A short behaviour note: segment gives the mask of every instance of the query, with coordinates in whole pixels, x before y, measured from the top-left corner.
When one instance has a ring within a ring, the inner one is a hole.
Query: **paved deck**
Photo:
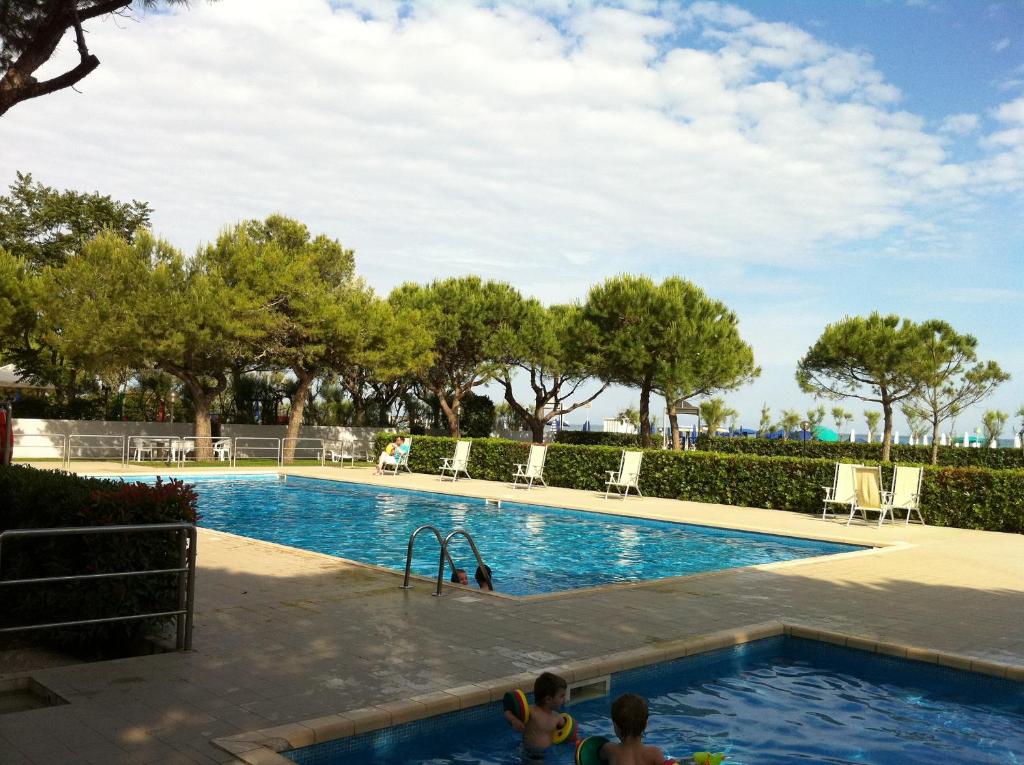
[[[200,532],[195,651],[18,672],[0,665],[0,679],[29,675],[71,702],[64,706],[0,715],[0,761],[5,765],[67,763],[231,763],[233,757],[210,743],[215,738],[399,700],[600,655],[751,624],[782,620],[917,648],[1024,667],[1024,536],[915,526],[853,527],[792,513],[655,499],[606,501],[591,493],[561,489],[514,491],[504,485],[480,481],[439,482],[434,476],[374,477],[369,469],[328,467],[288,469],[292,474],[525,501],[852,542],[893,545],[874,552],[531,599],[512,599],[452,588],[453,597],[434,598],[426,582],[409,591],[399,589],[400,576],[324,556],[205,530]],[[80,464],[79,472],[114,471],[111,466]]]

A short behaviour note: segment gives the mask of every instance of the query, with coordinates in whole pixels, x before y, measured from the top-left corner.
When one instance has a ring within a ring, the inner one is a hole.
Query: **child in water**
[[[644,698],[636,694],[628,693],[620,696],[612,703],[611,714],[615,732],[621,743],[608,742],[601,747],[599,754],[600,759],[615,765],[662,765],[666,758],[661,748],[655,746],[642,744],[642,739],[648,720],[648,706]]]
[[[559,710],[565,701],[567,684],[564,678],[549,672],[543,672],[534,682],[534,696],[535,702],[530,708],[528,718],[525,724],[510,711],[504,711],[505,718],[514,729],[523,733],[523,748],[526,761],[543,761],[544,752],[552,745],[553,736],[564,720]]]

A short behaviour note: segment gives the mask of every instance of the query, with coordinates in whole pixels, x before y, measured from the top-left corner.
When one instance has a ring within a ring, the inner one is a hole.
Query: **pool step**
[[[501,506],[501,500],[494,498],[485,498],[484,501],[485,505],[492,505],[498,508],[502,507]]]

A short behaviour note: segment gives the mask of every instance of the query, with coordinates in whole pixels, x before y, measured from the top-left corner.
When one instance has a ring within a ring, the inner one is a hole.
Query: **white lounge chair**
[[[451,473],[451,477],[453,481],[457,480],[459,473],[464,473],[467,478],[471,478],[468,472],[468,463],[472,445],[472,441],[468,440],[461,440],[456,443],[454,456],[450,458],[443,458],[440,470],[442,481],[447,473]]]
[[[531,489],[534,481],[538,481],[546,487],[547,485],[543,478],[543,472],[546,459],[547,446],[538,444],[531,445],[527,463],[523,464],[519,463],[515,465],[516,471],[513,477],[513,488],[518,487],[520,478],[525,482],[521,485],[527,489]]]
[[[920,510],[920,498],[923,468],[897,465],[894,470],[892,489],[889,502],[890,506],[890,514],[895,524],[894,510],[899,509],[906,512],[905,525],[909,525],[911,515],[916,513],[921,524],[925,525]]]
[[[385,462],[382,467],[382,472],[391,471],[394,476],[403,470],[408,473],[412,472],[409,466],[409,457],[411,453],[412,438],[411,436],[404,439],[404,449],[397,450],[393,462]]]
[[[219,438],[213,442],[213,451],[215,459],[221,461],[231,461],[231,440],[228,438]]]
[[[611,488],[615,487],[620,496],[624,500],[630,489],[634,489],[638,496],[642,497],[638,484],[640,469],[643,456],[643,451],[628,451],[624,450],[622,454],[619,471],[607,471],[609,476],[607,482],[605,498],[608,499]]]
[[[335,442],[334,448],[327,449],[327,455],[332,463],[339,463],[343,468],[345,460],[349,460],[354,468],[355,454],[355,445],[354,440],[342,440]]]
[[[829,514],[836,518],[836,514],[830,505],[839,505],[848,511],[856,499],[855,482],[855,469],[859,465],[836,462],[834,480],[832,487],[822,486],[825,493],[823,504],[822,520]]]
[[[882,490],[881,467],[856,466],[854,470],[855,474],[855,500],[851,507],[849,517],[846,525],[849,526],[855,514],[859,512],[867,524],[867,513],[874,512],[879,514],[878,527],[882,525],[887,514],[891,515],[891,507],[887,493]]]

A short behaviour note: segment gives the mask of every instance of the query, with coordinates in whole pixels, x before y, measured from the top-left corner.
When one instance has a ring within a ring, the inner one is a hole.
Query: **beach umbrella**
[[[850,443],[855,443],[856,441],[856,437],[855,430],[851,428],[850,434],[849,435],[849,439]]]
[[[993,449],[994,449],[998,447],[997,441],[994,437],[990,442],[989,447]]]
[[[941,431],[940,436],[940,446],[948,446],[949,440],[947,433]]]
[[[970,440],[969,431],[965,430],[963,438],[963,446],[967,447],[968,446],[970,445]]]
[[[829,428],[823,426],[819,426],[814,429],[814,437],[823,442],[837,442],[840,440],[839,435],[837,432]]]
[[[1022,448],[1021,436],[1018,434],[1014,436],[1013,448],[1018,449]]]

